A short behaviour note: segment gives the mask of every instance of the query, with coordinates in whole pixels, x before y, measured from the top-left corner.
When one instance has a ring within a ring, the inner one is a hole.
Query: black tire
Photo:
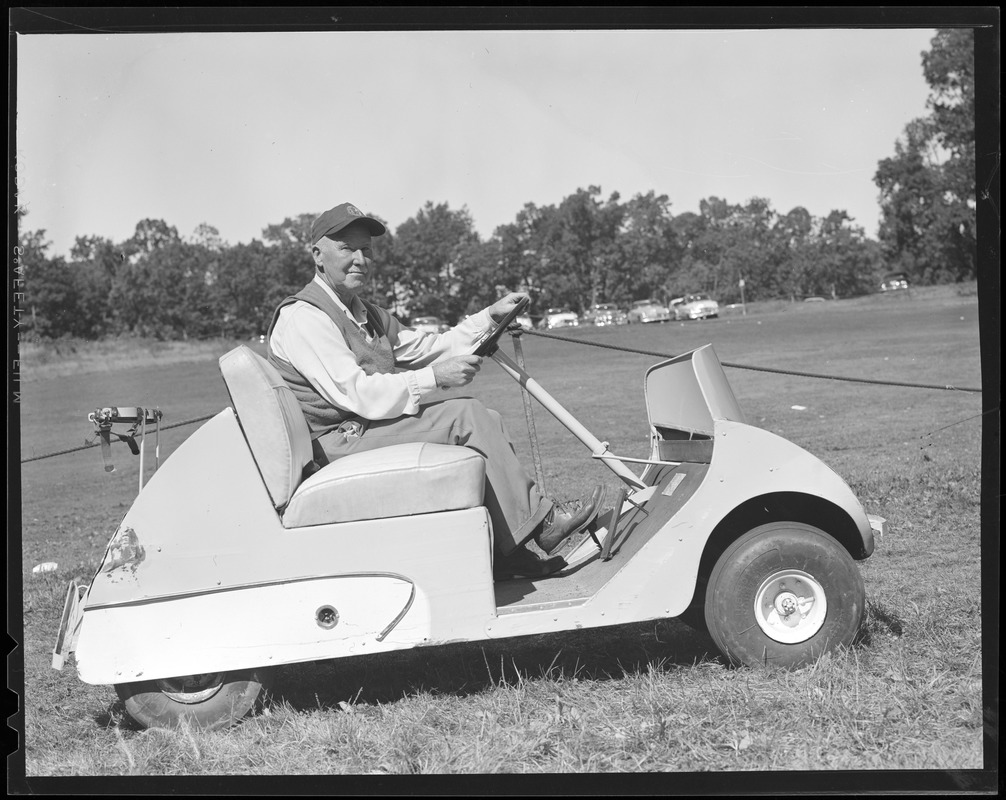
[[[859,570],[846,549],[825,532],[812,526],[789,521],[762,525],[741,536],[719,558],[710,575],[705,596],[705,620],[711,638],[734,665],[795,668],[811,662],[835,648],[852,644],[860,627],[865,609],[865,590]]]
[[[260,669],[186,676],[177,678],[117,684],[115,688],[130,717],[145,728],[176,728],[184,722],[195,728],[214,730],[228,727],[237,723],[251,711],[272,685],[275,674],[275,668]]]

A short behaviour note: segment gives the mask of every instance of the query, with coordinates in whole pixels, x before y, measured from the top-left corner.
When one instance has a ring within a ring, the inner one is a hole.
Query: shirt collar
[[[313,279],[348,316],[356,322],[359,327],[365,329],[369,320],[366,309],[361,300],[354,294],[351,303],[348,307],[327,282],[322,279],[320,275],[316,274]]]

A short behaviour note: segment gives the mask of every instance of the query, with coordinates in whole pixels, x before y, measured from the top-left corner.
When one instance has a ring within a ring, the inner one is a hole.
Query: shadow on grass
[[[731,668],[709,637],[675,618],[620,626],[469,643],[461,643],[281,666],[265,705],[285,705],[294,712],[335,711],[349,703],[356,707],[386,705],[423,693],[444,696],[464,697],[494,690],[501,686],[516,687],[541,681],[610,681],[647,673],[671,673],[705,663]],[[875,636],[902,636],[903,621],[882,605],[868,600],[867,613],[853,647],[867,649]],[[143,730],[128,714],[119,699],[93,717],[99,726],[137,733]]]
[[[515,686],[540,680],[610,681],[646,671],[669,672],[701,662],[725,663],[711,640],[676,619],[532,636],[445,645],[281,666],[267,704],[286,704],[295,712],[336,710],[345,702],[366,706],[385,705],[423,692],[461,697],[482,693],[500,686]],[[144,729],[130,718],[122,701],[117,700],[92,717],[98,726],[137,733]]]
[[[490,690],[501,685],[514,686],[541,679],[607,681],[649,671],[669,672],[703,661],[723,662],[711,640],[676,620],[667,620],[621,626],[482,642],[447,645],[292,665],[282,668],[273,692],[273,702],[285,702],[295,711],[332,709],[344,702],[367,705],[386,704],[423,692],[462,697]]]
[[[897,637],[902,637],[904,630],[904,624],[902,619],[895,613],[889,610],[880,603],[869,600],[867,602],[865,618],[856,637],[855,646],[862,648],[867,648],[872,644],[874,635],[885,635]]]
[[[124,703],[119,699],[108,705],[102,712],[95,714],[93,718],[96,724],[106,729],[117,728],[122,731],[138,733],[143,731],[144,727],[133,720],[126,711]]]

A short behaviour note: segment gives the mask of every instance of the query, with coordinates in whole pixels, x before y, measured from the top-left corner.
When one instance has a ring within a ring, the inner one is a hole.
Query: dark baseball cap
[[[313,221],[311,229],[311,242],[315,245],[321,238],[334,234],[355,222],[364,222],[369,230],[372,236],[380,236],[386,232],[386,227],[379,221],[363,213],[354,205],[350,203],[343,203],[324,212]]]

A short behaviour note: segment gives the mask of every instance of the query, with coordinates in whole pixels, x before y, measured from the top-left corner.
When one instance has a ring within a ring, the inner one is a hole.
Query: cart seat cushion
[[[308,426],[295,395],[274,367],[247,346],[241,345],[219,358],[219,366],[238,420],[274,505],[280,509],[286,504],[302,480],[305,467],[314,460]]]
[[[283,514],[283,527],[292,528],[341,522],[403,516],[476,507],[482,505],[485,481],[485,462],[481,455],[467,447],[429,443],[409,443],[390,446],[343,457],[329,464],[303,482],[293,495]]]

